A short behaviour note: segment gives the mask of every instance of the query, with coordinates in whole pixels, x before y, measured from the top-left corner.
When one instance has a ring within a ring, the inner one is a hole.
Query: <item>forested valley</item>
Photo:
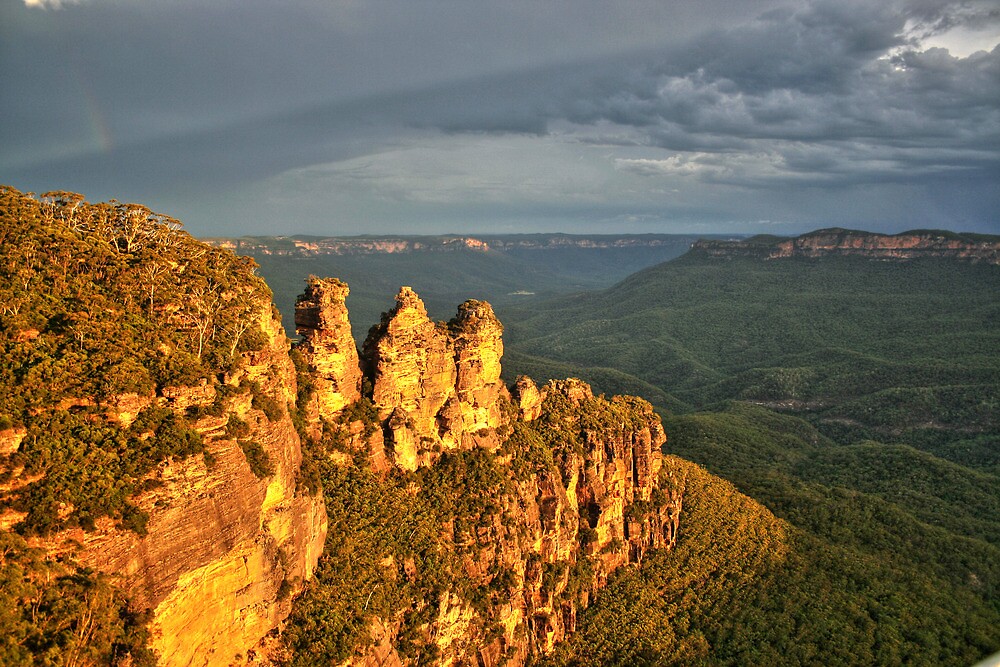
[[[224,525],[221,513],[204,524],[226,526],[217,545],[208,527],[183,551],[208,553],[193,572],[251,572],[251,558],[271,580],[238,580],[233,595],[257,594],[244,608],[273,608],[253,638],[225,661],[303,665],[365,659],[385,649],[412,665],[450,659],[511,660],[540,665],[861,664],[968,665],[1000,650],[1000,266],[948,257],[884,260],[857,256],[773,259],[693,250],[607,286],[579,285],[568,270],[545,273],[547,288],[531,295],[505,271],[524,266],[508,257],[470,254],[407,257],[393,269],[392,280],[430,275],[453,260],[446,282],[475,274],[473,285],[512,297],[495,306],[466,300],[453,320],[434,324],[413,292],[388,290],[351,398],[328,420],[310,409],[321,386],[316,367],[282,338],[270,291],[252,260],[203,244],[180,230],[180,222],[136,204],[90,204],[74,193],[52,192],[36,198],[6,187],[0,190],[0,335],[4,353],[0,376],[0,662],[7,664],[153,664],[166,649],[173,587],[213,578],[147,571],[137,578],[90,566],[102,538],[148,555],[187,498],[218,510],[235,494],[246,494],[266,510]],[[393,359],[396,330],[404,324],[422,332],[419,344],[482,374],[487,355],[503,351],[503,375],[471,390],[459,380],[444,388],[439,413],[386,403],[374,365]],[[263,271],[280,301],[310,278],[303,263],[274,256]],[[363,262],[352,258],[353,283],[385,283],[384,256],[366,279]],[[411,437],[417,464],[401,464],[403,437]],[[490,410],[472,417],[488,388]],[[336,275],[336,259],[325,259],[322,271]]]

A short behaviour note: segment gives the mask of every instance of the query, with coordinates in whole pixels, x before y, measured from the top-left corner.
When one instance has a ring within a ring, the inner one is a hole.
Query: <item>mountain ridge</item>
[[[203,241],[214,246],[249,254],[303,256],[428,252],[444,252],[465,249],[481,252],[496,251],[564,249],[573,247],[594,249],[599,248],[658,247],[692,242],[700,236],[689,234],[574,234],[565,233],[471,234],[410,235],[389,235],[373,234],[329,237],[312,235],[221,237],[204,237]]]
[[[886,234],[841,228],[824,228],[795,237],[757,236],[740,241],[700,240],[692,245],[692,252],[718,258],[729,258],[737,256],[755,257],[772,260],[795,257],[816,258],[834,256],[858,256],[876,259],[903,261],[920,258],[950,258],[1000,264],[1000,236],[935,230],[918,229],[892,234]]]

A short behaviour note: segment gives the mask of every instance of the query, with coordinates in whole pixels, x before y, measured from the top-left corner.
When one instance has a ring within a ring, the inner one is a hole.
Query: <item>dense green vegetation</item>
[[[996,408],[1000,392],[1000,266],[930,259],[901,262],[876,262],[861,258],[796,259],[764,261],[753,258],[717,259],[690,252],[684,257],[638,273],[608,291],[584,294],[521,310],[508,310],[505,321],[508,356],[504,371],[511,377],[522,372],[540,378],[571,373],[592,381],[602,391],[609,380],[619,387],[631,376],[633,388],[659,406],[672,411],[706,408],[729,399],[753,401],[778,409],[798,411],[840,443],[866,439],[911,444],[958,463],[986,470],[1000,471],[1000,413]]]
[[[499,450],[444,451],[435,463],[410,472],[394,467],[381,473],[371,469],[367,451],[353,449],[346,426],[355,418],[371,423],[374,418],[366,398],[344,413],[338,424],[325,424],[324,436],[306,446],[307,466],[322,483],[330,524],[327,547],[306,592],[298,599],[283,633],[290,665],[335,664],[370,646],[372,623],[400,624],[396,650],[421,664],[434,660],[438,650],[429,633],[440,612],[467,603],[477,614],[465,639],[470,646],[484,647],[500,636],[498,612],[523,587],[571,601],[593,586],[593,569],[584,548],[575,562],[541,562],[535,543],[538,537],[524,520],[524,509],[535,502],[546,477],[568,479],[565,468],[582,456],[586,442],[605,441],[627,429],[644,429],[651,414],[647,403],[628,397],[595,397],[575,403],[554,391],[546,398],[541,418],[532,422],[515,421],[513,405],[506,406],[512,419]],[[521,553],[520,567],[505,565],[504,554]],[[584,529],[577,536],[586,546],[592,531]],[[635,506],[638,520],[644,512]]]
[[[655,555],[639,569],[622,572],[582,616],[580,631],[548,662],[560,665],[759,665],[823,664],[828,665],[969,665],[1000,647],[1000,607],[996,594],[1000,550],[994,540],[968,536],[967,518],[950,516],[956,507],[978,514],[974,530],[995,535],[1000,515],[990,511],[1000,497],[997,481],[950,479],[954,489],[927,482],[910,490],[922,499],[934,499],[939,506],[908,511],[909,499],[887,500],[909,477],[931,472],[933,468],[907,467],[894,476],[858,469],[860,477],[879,477],[886,493],[866,493],[830,482],[826,484],[804,480],[794,471],[815,469],[806,461],[826,458],[835,446],[802,421],[738,404],[727,411],[672,418],[666,422],[673,449],[705,459],[722,460],[721,468],[738,477],[739,490],[764,499],[786,521],[779,521],[728,483],[677,457],[667,464],[687,474],[680,537],[674,551]],[[967,506],[971,496],[986,502],[983,508]]]
[[[145,647],[144,619],[129,613],[126,602],[105,576],[80,568],[69,562],[55,562],[27,546],[19,536],[0,530],[0,663],[8,667],[35,665],[131,665],[135,667],[150,667],[155,664],[153,656]]]
[[[946,260],[874,262],[859,258],[765,261],[752,258],[715,259],[695,254],[640,272],[608,291],[583,294],[506,314],[506,372],[543,378],[579,375],[605,390],[626,387],[664,409],[669,452],[700,463],[790,523],[788,557],[759,570],[746,584],[730,588],[717,582],[738,580],[741,574],[704,572],[699,563],[739,563],[738,549],[726,554],[728,535],[712,532],[725,521],[726,509],[699,515],[686,505],[679,549],[616,581],[585,618],[584,630],[557,658],[562,664],[802,664],[969,664],[1000,647],[1000,425],[996,408],[1000,387],[1000,267]],[[686,560],[684,554],[701,531],[717,535],[716,552]],[[687,581],[689,570],[700,584],[678,592],[664,582]],[[611,629],[644,627],[641,638]]]
[[[298,600],[283,635],[294,665],[331,664],[341,661],[370,644],[369,625],[377,618],[402,621],[399,650],[404,656],[432,659],[436,649],[426,636],[426,625],[437,617],[439,607],[448,595],[475,601],[484,614],[502,601],[504,578],[499,571],[492,571],[479,583],[462,574],[462,556],[477,545],[497,539],[498,524],[510,509],[505,505],[517,491],[493,453],[481,449],[444,454],[438,464],[412,473],[396,468],[380,475],[369,468],[366,454],[345,453],[345,433],[332,423],[321,441],[310,445],[309,454],[322,482],[330,524],[327,547],[305,594]],[[488,643],[484,635],[476,639]]]
[[[11,480],[15,470],[28,481],[0,494],[0,507],[28,513],[14,528],[24,534],[45,534],[62,527],[79,526],[89,530],[104,515],[142,534],[146,515],[128,501],[157,463],[170,456],[183,457],[204,452],[204,445],[185,416],[157,406],[153,398],[165,387],[206,385],[216,390],[216,403],[198,409],[220,414],[226,397],[235,392],[254,392],[256,402],[270,400],[254,386],[223,386],[224,375],[242,363],[242,352],[262,346],[266,340],[256,321],[270,294],[250,259],[207,247],[180,230],[180,223],[140,205],[115,202],[90,204],[74,193],[49,193],[37,198],[0,186],[0,386],[0,431],[21,436],[21,446],[0,464],[0,484]],[[115,405],[129,397],[149,397],[132,424],[117,423]]]

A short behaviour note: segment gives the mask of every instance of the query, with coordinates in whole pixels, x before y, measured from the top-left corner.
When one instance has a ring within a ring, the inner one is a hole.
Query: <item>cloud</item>
[[[775,12],[750,25],[706,37],[697,48],[661,51],[657,65],[634,68],[579,92],[558,111],[577,125],[629,128],[635,140],[679,155],[652,161],[622,161],[619,166],[646,173],[722,174],[751,186],[811,173],[818,182],[850,182],[862,177],[918,178],[960,170],[971,172],[996,171],[1000,156],[1000,109],[995,92],[1000,89],[1000,48],[958,59],[942,49],[920,50],[910,46],[905,35],[906,15],[866,3],[816,2],[797,12]],[[708,168],[709,156],[714,154],[730,166]],[[942,6],[934,16],[947,16]]]
[[[25,6],[31,8],[50,9],[57,10],[61,9],[68,4],[79,4],[81,0],[24,0]]]
[[[985,50],[950,51],[939,47],[964,35],[1000,35],[995,4],[984,0],[705,0],[693,2],[575,0],[488,2],[336,2],[329,0],[174,2],[90,1],[85,12],[33,11],[60,6],[57,0],[0,5],[0,87],[0,126],[0,172],[21,189],[75,188],[95,197],[143,200],[199,224],[273,230],[273,219],[351,224],[475,226],[476,220],[533,226],[538,220],[640,225],[799,219],[825,224],[897,221],[929,210],[978,228],[995,230],[1000,176],[1000,36]]]

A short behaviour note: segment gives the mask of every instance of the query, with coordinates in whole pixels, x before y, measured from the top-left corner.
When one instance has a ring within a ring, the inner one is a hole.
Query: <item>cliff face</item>
[[[325,486],[337,508],[341,532],[331,531],[330,549],[360,540],[370,542],[369,569],[362,568],[359,559],[323,570],[286,630],[290,650],[303,659],[361,665],[416,664],[431,655],[433,664],[521,665],[532,656],[545,655],[575,630],[577,616],[616,568],[641,561],[650,549],[671,547],[676,537],[683,498],[683,483],[662,467],[663,428],[648,402],[628,397],[595,397],[581,380],[554,381],[539,389],[528,377],[517,381],[513,398],[501,381],[502,328],[488,303],[467,300],[448,324],[431,322],[418,295],[404,286],[394,306],[371,331],[362,349],[361,363],[371,382],[372,423],[367,430],[345,413],[326,415],[327,425],[355,454],[352,459],[328,450],[329,471]],[[360,475],[378,488],[382,503],[392,506],[381,525],[367,509],[356,516],[346,509],[366,502],[348,490],[344,476]],[[314,632],[313,612],[328,617],[328,605],[354,596],[357,602],[347,604],[348,625]],[[363,625],[359,638],[325,654],[316,645]],[[302,348],[317,349],[313,341],[326,335],[321,328],[305,327]],[[342,322],[343,307],[338,302],[324,320]],[[321,351],[310,363],[313,369],[325,366]],[[359,590],[352,589],[350,578],[369,582]],[[356,536],[353,526],[364,522],[365,533]]]
[[[791,239],[750,239],[746,241],[697,241],[692,248],[696,251],[718,257],[746,256],[773,259],[793,257],[857,256],[885,260],[907,260],[926,257],[949,258],[1000,264],[1000,238],[981,235],[967,235],[945,232],[920,230],[889,235],[841,229],[825,229]]]
[[[131,611],[149,615],[150,644],[162,665],[228,665],[246,660],[256,643],[290,613],[292,596],[312,574],[325,540],[327,521],[323,497],[299,490],[303,451],[288,408],[297,399],[296,375],[270,293],[249,260],[205,246],[180,230],[180,223],[135,204],[87,204],[79,194],[55,192],[36,198],[0,186],[0,382],[0,531],[17,531],[45,556],[92,568],[128,597]],[[69,655],[89,654],[86,614],[47,640]],[[28,609],[41,601],[19,600]]]
[[[384,447],[394,464],[410,471],[431,462],[444,451],[465,448],[478,444],[496,449],[499,443],[496,431],[504,422],[500,400],[509,394],[500,378],[501,337],[502,328],[488,303],[470,300],[460,306],[456,316],[449,324],[431,322],[421,299],[408,287],[401,288],[394,308],[372,329],[363,347],[363,365],[372,382],[372,401],[384,426]],[[356,401],[361,374],[344,302],[347,287],[331,281],[314,281],[299,305],[297,316],[303,338],[298,348],[304,353],[315,387],[313,402],[318,406],[317,417],[334,420],[346,406],[346,386]]]
[[[296,303],[295,316],[296,328],[303,338],[298,347],[310,369],[310,377],[314,387],[310,403],[304,407],[308,421],[315,425],[320,417],[331,419],[360,398],[361,374],[357,348],[351,332],[345,301],[349,293],[348,285],[334,279],[326,280],[310,277],[305,291]]]
[[[285,406],[295,398],[295,375],[287,351],[287,340],[268,304],[259,311],[259,323],[268,340],[265,347],[247,355],[247,363],[226,381],[231,388],[243,381],[257,382],[259,394],[274,400],[278,410],[267,416],[249,393],[240,393],[225,401],[222,414],[203,416],[192,424],[204,440],[211,465],[202,457],[166,460],[147,476],[149,490],[135,497],[135,504],[149,515],[145,536],[116,528],[111,520],[98,520],[96,531],[70,530],[30,541],[51,554],[70,553],[82,564],[115,575],[137,609],[151,609],[151,646],[162,665],[228,665],[243,660],[256,643],[290,613],[292,595],[311,575],[326,538],[327,518],[322,497],[295,492],[302,455],[298,437]],[[135,397],[132,401],[181,409],[213,403],[217,393],[200,386],[190,388],[176,387],[160,396]],[[238,440],[258,442],[274,472],[261,478],[252,468]],[[240,423],[240,438],[233,437],[231,424]],[[128,412],[118,414],[119,419],[129,420]]]

